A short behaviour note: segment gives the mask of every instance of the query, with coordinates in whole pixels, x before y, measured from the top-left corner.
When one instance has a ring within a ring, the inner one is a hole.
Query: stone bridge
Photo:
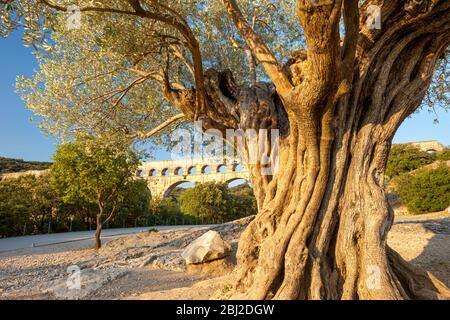
[[[229,183],[235,180],[242,179],[249,180],[249,173],[247,167],[238,161],[226,159],[206,158],[189,158],[191,159],[168,160],[143,162],[136,173],[136,176],[143,178],[148,182],[148,186],[153,197],[167,197],[176,187],[185,182],[198,183],[203,183],[212,181]]]

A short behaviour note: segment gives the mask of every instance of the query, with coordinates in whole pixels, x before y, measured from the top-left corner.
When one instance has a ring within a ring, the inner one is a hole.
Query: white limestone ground
[[[94,241],[88,240],[36,248],[30,248],[9,252],[0,253],[0,299],[194,299],[209,299],[215,292],[228,290],[229,274],[235,262],[233,259],[219,260],[203,265],[186,266],[180,254],[188,244],[209,230],[216,230],[226,242],[231,244],[235,252],[239,235],[251,219],[247,218],[237,222],[229,223],[215,227],[187,229],[143,233],[105,242],[104,246],[99,252],[92,249]],[[397,221],[389,235],[388,243],[406,259],[430,271],[450,287],[450,213],[442,213],[417,216],[397,217]],[[68,275],[67,268],[72,265],[78,265],[81,270],[81,290],[67,290]]]
[[[181,255],[184,248],[194,240],[211,229],[220,233],[223,239],[236,248],[237,239],[251,218],[246,218],[239,221],[212,227],[184,228],[173,230],[153,231],[103,242],[105,243],[100,251],[93,250],[93,240],[87,240],[41,247],[23,249],[0,253],[0,299],[30,298],[51,298],[74,299],[93,298],[97,295],[103,296],[100,288],[109,283],[116,282],[122,277],[143,278],[148,282],[148,288],[153,286],[165,288],[164,281],[171,283],[170,279],[164,280],[153,274],[165,275],[171,272],[175,275],[183,275],[177,279],[185,278],[186,265]],[[81,271],[81,290],[67,290],[67,283],[69,279],[68,266],[78,266]],[[130,281],[130,291],[124,290],[119,290],[121,294],[134,294],[136,282]],[[173,284],[190,285],[189,281],[177,281]],[[195,281],[204,277],[194,276],[187,276]],[[147,290],[146,287],[139,290]]]

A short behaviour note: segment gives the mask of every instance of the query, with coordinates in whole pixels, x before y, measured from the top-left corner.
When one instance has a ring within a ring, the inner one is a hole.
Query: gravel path
[[[231,223],[215,226],[188,227],[162,230],[158,231],[151,230],[147,232],[115,239],[106,239],[101,250],[92,250],[94,243],[91,239],[32,248],[27,248],[4,252],[0,252],[0,298],[5,299],[30,298],[48,299],[57,298],[67,299],[100,298],[118,298],[124,294],[128,295],[145,292],[153,287],[169,289],[173,286],[184,286],[205,277],[189,276],[184,275],[185,265],[180,254],[185,246],[208,230],[213,229],[222,233],[225,240],[234,243],[248,222],[244,218],[243,222]],[[75,279],[69,275],[73,270],[80,271],[81,288],[76,290],[68,290],[67,281]],[[103,288],[108,291],[103,292]]]
[[[119,238],[105,240],[103,248],[98,251],[92,249],[94,240],[85,240],[33,248],[27,248],[6,252],[0,252],[0,299],[175,299],[179,298],[190,299],[208,299],[223,283],[217,278],[201,282],[207,277],[188,273],[180,254],[184,247],[207,230],[214,229],[236,248],[238,237],[250,219],[242,221],[216,226],[177,229],[143,233]],[[388,243],[406,259],[430,271],[450,287],[450,213],[417,216],[398,217],[389,235]],[[73,279],[69,276],[68,267],[77,265],[81,271],[81,290],[69,290],[67,281]]]

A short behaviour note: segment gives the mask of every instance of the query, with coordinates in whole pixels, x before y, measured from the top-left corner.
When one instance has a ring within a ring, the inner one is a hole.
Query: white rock
[[[210,230],[198,238],[188,245],[181,255],[185,260],[186,264],[195,264],[202,263],[222,258],[228,255],[232,250],[231,246],[221,238],[218,232]]]

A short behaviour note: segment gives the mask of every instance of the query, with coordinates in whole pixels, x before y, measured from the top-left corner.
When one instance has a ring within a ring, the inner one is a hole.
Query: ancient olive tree
[[[19,88],[30,109],[43,118],[42,126],[53,133],[69,134],[75,129],[93,132],[116,130],[138,139],[146,139],[181,121],[201,120],[203,129],[213,128],[225,133],[227,129],[278,129],[280,135],[277,141],[268,136],[263,150],[269,152],[274,141],[278,146],[278,170],[269,175],[262,173],[266,164],[258,162],[249,164],[259,213],[240,238],[233,297],[264,299],[373,299],[432,298],[449,296],[449,290],[434,277],[411,266],[386,244],[386,238],[393,221],[393,213],[386,200],[384,185],[386,163],[393,136],[402,121],[420,107],[425,97],[437,98],[441,104],[448,100],[448,66],[446,61],[450,39],[450,0],[359,1],[353,0],[253,0],[198,0],[172,1],[166,0],[79,1],[77,10],[68,10],[69,1],[30,0],[25,1],[2,1],[2,23],[0,31],[5,34],[22,23],[27,27],[24,39],[36,47],[41,68],[32,79],[19,78]],[[70,24],[80,16],[79,24]]]

